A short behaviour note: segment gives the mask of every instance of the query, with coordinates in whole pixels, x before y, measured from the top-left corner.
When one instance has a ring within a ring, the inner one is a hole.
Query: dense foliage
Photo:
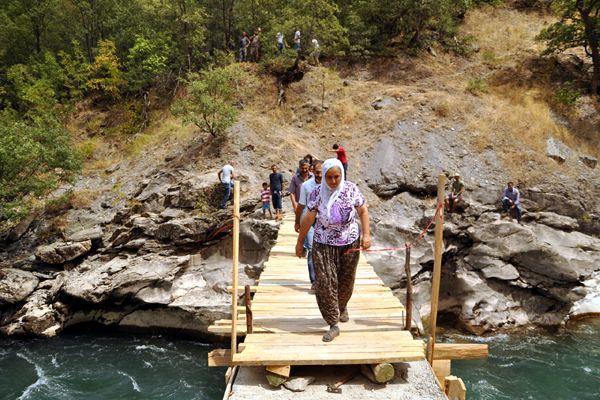
[[[547,53],[551,53],[560,52],[570,48],[579,47],[583,47],[588,55],[592,60],[593,66],[593,70],[590,89],[592,93],[600,94],[600,0],[555,0],[552,5],[560,17],[560,20],[542,31],[539,38],[547,43],[548,46]]]

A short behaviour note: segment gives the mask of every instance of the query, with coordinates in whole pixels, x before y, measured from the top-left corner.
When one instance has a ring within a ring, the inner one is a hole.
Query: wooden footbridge
[[[379,364],[426,360],[426,347],[423,340],[414,339],[410,331],[405,329],[406,313],[403,305],[383,283],[362,254],[359,261],[353,295],[348,305],[350,321],[338,324],[342,333],[331,342],[323,342],[322,337],[329,327],[321,317],[309,279],[306,258],[295,257],[295,246],[297,234],[294,230],[294,215],[285,215],[281,224],[278,237],[256,287],[237,288],[237,263],[238,243],[236,224],[239,232],[239,218],[234,217],[232,300],[232,320],[217,320],[208,330],[214,334],[231,335],[231,349],[216,349],[209,354],[209,366],[262,366],[283,376],[289,376],[289,368],[293,365],[322,365]],[[441,360],[472,358],[480,358],[487,355],[487,345],[443,345],[438,343],[434,359]],[[238,299],[245,291],[246,306],[237,308]],[[238,345],[238,336],[245,335],[245,341]],[[240,214],[234,204],[234,216]],[[234,199],[239,196],[237,184]],[[250,302],[250,292],[255,294]],[[443,373],[439,378],[444,379]]]

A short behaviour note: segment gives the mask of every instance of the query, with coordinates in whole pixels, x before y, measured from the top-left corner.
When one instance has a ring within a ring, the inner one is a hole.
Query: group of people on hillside
[[[321,339],[326,342],[334,340],[340,333],[340,324],[348,321],[350,317],[347,306],[353,292],[356,273],[361,250],[369,249],[371,242],[368,209],[365,198],[356,184],[347,180],[348,164],[345,149],[336,143],[331,150],[338,156],[324,161],[315,159],[309,154],[300,161],[296,172],[291,179],[288,190],[295,217],[295,230],[298,234],[295,250],[296,256],[301,257],[306,253],[309,278],[311,283],[310,291],[316,295],[316,300],[322,317],[330,327]],[[284,179],[277,166],[273,163],[269,177],[269,183],[263,182],[260,197],[264,217],[268,211],[271,218],[273,218],[268,201],[272,201],[275,212],[275,219],[282,220],[282,203]],[[444,206],[448,212],[452,212],[463,200],[465,186],[459,173],[455,173],[450,188],[450,192],[445,199]],[[519,191],[514,187],[512,182],[508,182],[502,197],[502,206],[505,212],[513,210],[520,222],[521,212]],[[235,175],[232,161],[217,173],[225,191],[221,207],[225,206],[229,198]]]
[[[239,61],[242,62],[249,61],[258,62],[260,61],[262,48],[261,47],[261,38],[260,38],[262,31],[259,26],[254,32],[252,36],[248,36],[247,32],[243,31],[240,38],[239,57]]]
[[[242,32],[239,44],[239,61],[241,62],[248,61],[259,62],[262,54],[261,37],[261,29],[260,27],[255,30],[253,36],[248,36],[247,32]],[[311,47],[309,55],[315,65],[320,65],[319,59],[320,55],[320,45],[317,39],[314,37],[311,41]],[[277,32],[276,37],[276,45],[278,54],[283,55],[285,48],[289,47],[282,32]],[[298,53],[300,53],[302,48],[301,43],[302,41],[300,29],[294,32],[293,43],[293,49]]]

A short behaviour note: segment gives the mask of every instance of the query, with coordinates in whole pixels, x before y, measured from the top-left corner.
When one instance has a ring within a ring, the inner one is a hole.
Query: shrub
[[[487,93],[488,91],[488,87],[486,82],[482,79],[470,79],[467,85],[467,91],[474,95],[478,95],[482,93]]]
[[[188,90],[188,97],[175,103],[171,109],[174,114],[182,117],[184,122],[191,123],[208,132],[215,137],[222,136],[225,132],[236,120],[238,112],[236,105],[244,101],[246,82],[245,83],[246,74],[237,63],[226,67],[219,67],[204,71],[200,74],[191,74],[187,80]]]
[[[77,171],[80,167],[80,160],[73,148],[70,135],[52,115],[46,114],[37,115],[30,120],[20,120],[7,112],[3,112],[0,116],[0,220],[4,220],[21,215],[22,204],[21,199],[28,194],[39,196],[49,189],[55,187],[56,183],[62,179],[68,178],[72,172]]]

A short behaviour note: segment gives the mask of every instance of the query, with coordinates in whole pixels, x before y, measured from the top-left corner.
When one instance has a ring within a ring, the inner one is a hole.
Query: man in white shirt
[[[230,163],[225,165],[218,173],[218,178],[222,185],[224,192],[224,196],[219,208],[224,209],[231,195],[231,191],[233,187],[235,177],[233,165],[233,161],[230,161]]]
[[[310,195],[315,188],[316,187],[321,184],[322,178],[322,161],[316,161],[313,163],[314,169],[313,174],[315,175],[301,185],[300,194],[295,212],[295,228],[296,232],[299,232],[301,219],[307,211],[306,206],[309,201]],[[315,276],[315,272],[312,257],[312,246],[314,231],[313,227],[311,227],[304,241],[304,248],[307,249],[307,261],[309,273],[309,277],[312,285],[310,290],[314,290]]]
[[[301,44],[301,35],[299,30],[297,30],[294,35],[294,48],[296,52],[300,52]]]

